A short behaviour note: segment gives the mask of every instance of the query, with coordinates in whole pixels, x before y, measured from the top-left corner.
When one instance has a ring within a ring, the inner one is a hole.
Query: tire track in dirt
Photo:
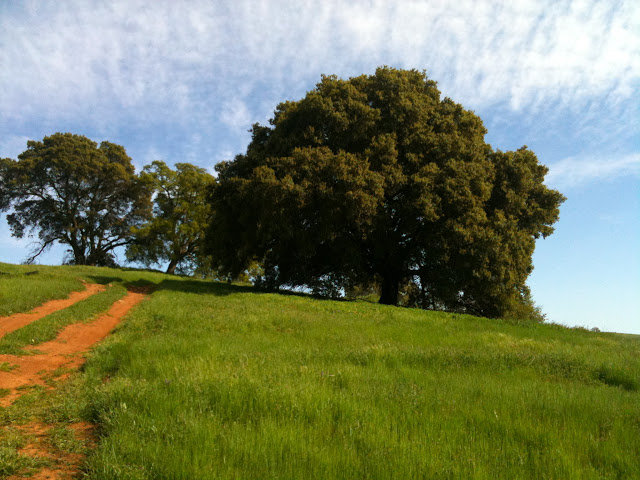
[[[93,425],[86,422],[79,422],[65,425],[66,430],[72,433],[73,441],[77,442],[71,449],[53,445],[50,436],[53,426],[37,422],[32,422],[16,428],[29,439],[28,443],[18,450],[18,454],[36,459],[42,459],[47,461],[48,465],[36,471],[24,471],[10,476],[5,480],[16,480],[22,478],[29,478],[33,480],[56,480],[78,478],[81,465],[85,457],[86,449],[94,448],[96,439]],[[83,446],[78,449],[78,445]]]
[[[84,353],[109,334],[131,309],[145,299],[152,289],[148,287],[129,287],[127,294],[91,323],[78,323],[67,326],[54,340],[35,346],[26,347],[35,354],[23,356],[0,355],[0,363],[7,362],[11,365],[11,371],[0,371],[0,388],[8,389],[10,393],[0,400],[0,405],[4,407],[10,406],[22,393],[18,388],[34,385],[46,385],[46,380],[55,376],[58,369],[76,369],[85,362]],[[48,465],[35,471],[27,472],[28,476],[34,480],[48,479],[57,480],[76,478],[81,475],[80,470],[88,449],[94,448],[96,439],[94,425],[85,422],[75,423],[65,427],[71,430],[74,438],[82,446],[81,451],[70,451],[62,450],[53,443],[49,437],[53,425],[32,422],[18,428],[32,440],[17,452],[21,455],[47,460]],[[23,478],[22,474],[18,472],[7,480]]]
[[[25,326],[50,314],[68,307],[80,301],[105,290],[106,286],[98,284],[85,284],[85,290],[71,293],[68,298],[49,301],[35,308],[31,311],[26,313],[18,313],[4,317],[0,317],[0,338],[9,333]]]
[[[26,347],[25,350],[35,351],[33,355],[20,356],[12,355],[0,355],[0,363],[7,362],[11,365],[10,371],[0,371],[0,388],[9,389],[9,393],[0,399],[0,406],[10,406],[21,394],[19,388],[27,386],[40,385],[46,386],[46,378],[53,375],[57,369],[76,369],[85,362],[82,354],[89,350],[93,345],[107,336],[130,310],[144,299],[150,292],[150,287],[129,287],[126,295],[111,306],[109,310],[90,323],[78,323],[67,326],[54,340],[39,345]]]

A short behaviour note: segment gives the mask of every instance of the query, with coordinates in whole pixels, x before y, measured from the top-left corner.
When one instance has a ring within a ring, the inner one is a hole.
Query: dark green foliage
[[[415,306],[493,316],[520,316],[535,312],[525,282],[532,269],[531,259],[537,238],[551,234],[564,196],[542,184],[547,170],[526,147],[514,152],[495,151],[483,140],[486,131],[480,118],[448,98],[442,99],[435,83],[419,72],[382,68],[373,75],[342,80],[328,75],[300,101],[279,104],[269,127],[254,125],[247,153],[219,166],[219,186],[211,197],[215,212],[208,247],[219,270],[235,276],[255,259],[265,267],[264,286],[303,286],[325,296],[339,296],[361,285],[379,283],[382,303],[397,304],[401,293]]]
[[[0,211],[14,210],[6,217],[13,236],[20,238],[37,232],[39,241],[37,247],[28,261],[32,261],[55,241],[70,246],[70,263],[81,265],[114,265],[113,250],[128,243],[131,236],[130,228],[150,215],[150,203],[148,190],[135,174],[133,166],[123,147],[105,141],[99,145],[83,136],[57,133],[40,141],[29,141],[27,150],[18,156],[18,161],[6,158],[0,160]]]
[[[178,266],[188,270],[204,266],[206,261],[201,254],[201,245],[205,229],[210,219],[211,212],[210,205],[206,200],[207,192],[215,184],[215,178],[202,168],[186,163],[175,164],[176,171],[172,170],[162,161],[155,161],[150,165],[146,166],[141,175],[148,184],[153,185],[155,192],[153,217],[146,223],[134,229],[135,240],[127,249],[128,260],[143,262],[146,266],[168,262],[167,273],[174,273]]]

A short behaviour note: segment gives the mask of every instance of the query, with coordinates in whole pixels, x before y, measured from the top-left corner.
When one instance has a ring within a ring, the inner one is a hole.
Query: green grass
[[[18,453],[18,450],[26,445],[28,436],[13,427],[9,427],[0,431],[0,478],[5,478],[10,475],[18,473],[28,474],[35,471],[39,468],[49,464],[48,460],[40,458],[40,459],[31,458],[25,455]]]
[[[53,455],[68,453],[85,453],[87,446],[73,435],[70,425],[90,416],[90,391],[81,375],[76,375],[69,380],[58,384],[55,392],[41,387],[31,388],[10,407],[0,409],[0,478],[4,479],[11,475],[22,477],[28,477],[36,473],[43,467],[55,467],[55,462],[46,458],[32,458],[20,452],[20,449],[32,441],[33,437],[28,432],[28,424],[35,422],[51,426],[41,442],[41,447]]]
[[[332,302],[289,296],[257,294],[225,286],[190,283],[187,289],[161,289],[135,313],[126,326],[94,356],[87,370],[93,377],[110,377],[95,397],[97,418],[106,434],[88,465],[91,478],[209,478],[214,471],[216,478],[628,478],[640,476],[640,398],[638,392],[639,340],[545,325],[517,325],[466,316],[431,313],[360,303]]]
[[[56,267],[38,266],[20,266],[0,263],[0,316],[7,316],[15,313],[28,311],[49,300],[65,298],[73,291],[80,291],[84,289],[81,279],[70,275]]]
[[[259,294],[248,288],[133,271],[89,269],[67,273],[119,278],[123,281],[148,281],[158,285],[151,298],[133,310],[125,323],[93,352],[83,371],[52,394],[37,388],[0,413],[0,421],[7,426],[33,417],[60,423],[89,419],[100,426],[100,442],[86,462],[87,478],[103,479],[282,478],[480,478],[640,478],[640,338],[547,325],[520,323],[382,306],[363,302],[330,302],[292,295]]]
[[[57,425],[48,432],[48,441],[50,448],[67,453],[85,453],[85,446],[81,440],[77,439],[73,430],[65,425]]]
[[[7,316],[17,313],[27,312],[49,300],[67,298],[72,291],[80,291],[84,289],[83,282],[104,284],[117,283],[128,285],[156,284],[166,279],[165,275],[155,272],[130,269],[109,269],[96,267],[74,266],[57,267],[53,266],[29,265],[16,265],[0,263],[0,316]]]

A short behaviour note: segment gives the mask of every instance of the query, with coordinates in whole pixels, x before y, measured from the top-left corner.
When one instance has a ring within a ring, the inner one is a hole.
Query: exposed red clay
[[[9,389],[10,393],[0,400],[0,406],[8,406],[22,394],[17,388],[34,385],[46,385],[45,380],[55,375],[55,371],[60,368],[75,369],[84,362],[83,354],[99,341],[108,335],[130,310],[144,299],[151,289],[130,287],[127,295],[113,304],[108,311],[89,324],[80,323],[67,326],[54,340],[35,346],[25,348],[29,350],[38,350],[37,354],[25,356],[0,355],[0,363],[7,362],[16,367],[7,372],[0,372],[0,388]],[[20,450],[20,454],[35,458],[46,458],[51,465],[36,472],[29,472],[29,477],[33,480],[58,480],[78,478],[85,454],[64,452],[53,449],[48,441],[48,432],[52,426],[39,423],[32,423],[19,428],[34,439]],[[74,292],[68,299],[49,302],[27,314],[18,314],[1,320],[14,319],[13,325],[18,325],[16,318],[20,315],[24,323],[12,329],[14,330],[48,314],[71,305],[76,302],[105,289],[102,285],[90,284],[84,292]],[[68,426],[74,430],[75,437],[87,447],[92,447],[95,441],[93,424],[82,422]],[[19,474],[7,478],[11,480],[25,477]],[[2,323],[2,335],[7,332],[6,323]],[[56,378],[65,378],[66,373]]]
[[[61,332],[56,339],[39,345],[27,347],[26,350],[35,350],[39,353],[27,356],[5,355],[0,355],[0,363],[6,362],[15,367],[8,371],[0,371],[0,388],[9,389],[10,393],[0,399],[0,406],[8,406],[21,395],[19,387],[35,385],[46,385],[45,379],[58,369],[63,368],[77,369],[84,361],[82,354],[89,350],[94,344],[106,337],[109,333],[135,305],[144,299],[149,292],[149,288],[142,288],[130,287],[126,296],[114,303],[108,311],[92,322],[87,324],[81,323],[70,325]]]
[[[19,454],[35,458],[47,459],[51,465],[29,474],[28,478],[34,480],[55,479],[59,480],[77,478],[80,472],[80,467],[84,458],[83,454],[60,451],[52,448],[48,441],[48,434],[52,426],[39,423],[31,423],[17,428],[33,439],[27,445],[19,450]],[[95,441],[93,425],[85,422],[78,422],[67,426],[73,430],[75,438],[87,447],[92,447]],[[26,477],[20,474],[11,476],[6,480],[13,480]]]
[[[53,300],[47,302],[26,313],[19,313],[4,317],[0,317],[0,339],[8,333],[16,330],[59,310],[66,308],[97,293],[105,290],[105,286],[97,284],[85,284],[85,290],[78,292],[72,292],[69,297],[65,299]]]

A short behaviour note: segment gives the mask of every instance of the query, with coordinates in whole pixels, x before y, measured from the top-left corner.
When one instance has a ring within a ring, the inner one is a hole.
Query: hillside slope
[[[336,302],[291,295],[263,294],[248,288],[138,271],[74,267],[25,267],[0,264],[0,271],[11,273],[0,277],[0,288],[6,289],[29,269],[42,271],[19,281],[38,281],[48,275],[65,279],[67,295],[77,278],[104,283],[152,283],[156,289],[149,299],[134,309],[116,332],[92,352],[83,372],[70,380],[57,393],[35,392],[19,404],[3,410],[3,423],[9,426],[37,398],[53,394],[49,409],[62,421],[90,420],[98,425],[101,438],[86,460],[85,470],[90,478],[291,478],[640,478],[640,338],[556,326],[519,323],[383,306],[362,302]]]

